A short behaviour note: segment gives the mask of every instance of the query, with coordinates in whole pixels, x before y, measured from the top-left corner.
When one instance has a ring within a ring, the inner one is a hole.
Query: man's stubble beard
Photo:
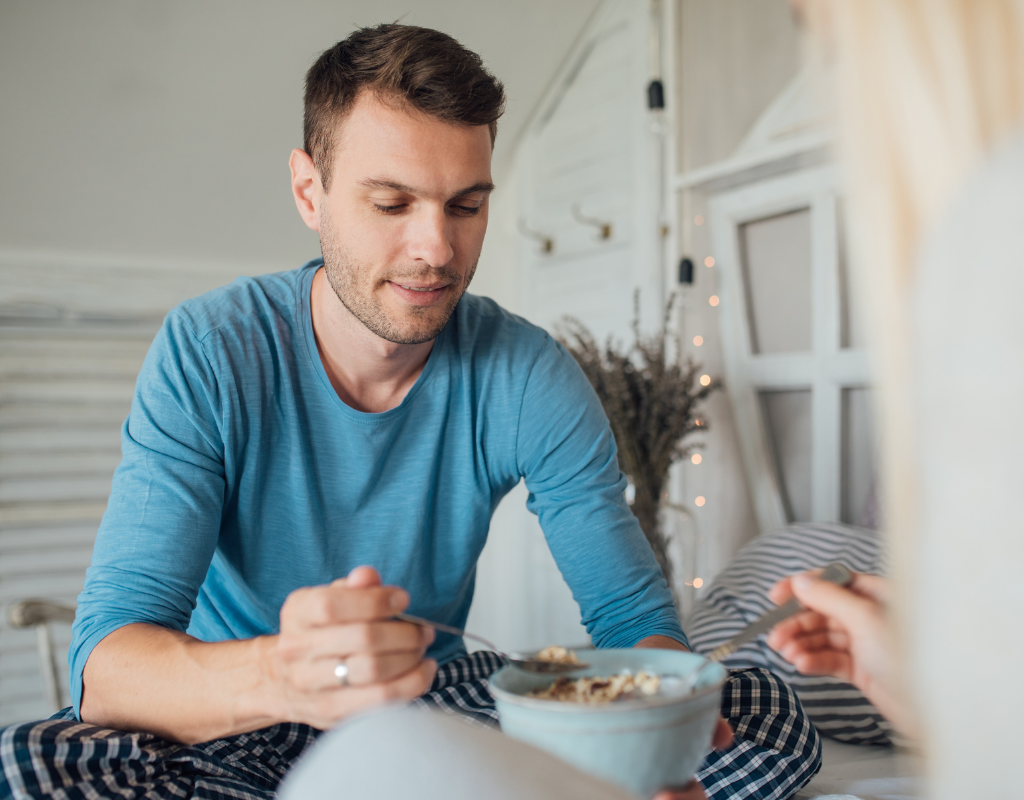
[[[475,274],[477,262],[473,263],[464,280],[459,273],[445,266],[419,270],[397,270],[380,278],[376,286],[368,286],[370,268],[358,263],[344,247],[332,225],[329,214],[321,213],[320,226],[320,239],[326,277],[338,299],[366,328],[379,337],[396,344],[420,344],[435,339],[443,330]],[[417,323],[401,324],[389,317],[376,292],[384,280],[399,283],[403,280],[431,282],[444,281],[450,285],[450,297],[438,316],[437,308],[408,307]]]

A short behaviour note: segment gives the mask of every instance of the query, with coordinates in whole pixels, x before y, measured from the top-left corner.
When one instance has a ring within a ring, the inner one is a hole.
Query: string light
[[[699,214],[694,217],[694,224],[698,226],[703,225],[704,221],[704,217]]]
[[[704,507],[706,500],[704,496],[697,496],[694,502],[697,507]]]
[[[707,256],[704,261],[705,266],[710,268],[714,266],[716,262],[712,256]]]
[[[710,385],[711,381],[711,376],[705,374],[700,377],[699,381],[702,386],[706,386]]]
[[[698,335],[693,338],[693,344],[698,347],[702,345],[704,340],[702,336]]]
[[[691,461],[694,465],[698,465],[702,462],[702,458],[701,454],[695,454],[691,456]]]
[[[709,299],[709,304],[713,307],[717,307],[720,301],[718,295],[712,295]]]
[[[704,426],[704,422],[703,420],[698,418],[694,422],[695,426],[700,427]]]
[[[698,577],[693,580],[692,584],[694,588],[701,588],[703,585],[703,580]]]

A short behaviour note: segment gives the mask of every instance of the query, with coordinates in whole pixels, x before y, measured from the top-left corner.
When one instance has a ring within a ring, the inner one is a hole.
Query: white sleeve
[[[1018,676],[1024,657],[1024,617],[1024,143],[1023,139],[998,155],[976,175],[923,245],[916,273],[913,313],[914,387],[918,426],[916,433],[919,484],[917,592],[911,612],[914,625],[910,674],[919,686],[932,790],[941,798],[1019,796],[1017,765],[1020,747],[1011,726],[1024,715],[1024,686]]]
[[[360,715],[321,737],[284,780],[279,791],[280,800],[345,800],[349,798],[419,798],[423,800],[596,800],[631,800],[627,792],[582,772],[547,753],[501,734],[440,711],[395,706],[372,713]]]

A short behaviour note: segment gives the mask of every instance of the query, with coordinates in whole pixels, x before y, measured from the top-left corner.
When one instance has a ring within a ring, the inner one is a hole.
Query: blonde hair
[[[873,353],[879,388],[877,405],[881,435],[881,463],[893,582],[894,623],[898,634],[906,628],[914,585],[917,493],[909,307],[918,243],[969,175],[987,154],[1021,127],[1024,112],[1024,0],[805,0],[801,7],[809,31],[813,62],[826,65],[836,88],[841,145],[847,172],[855,286],[869,311]]]
[[[820,54],[833,61],[838,84],[844,150],[849,163],[855,204],[876,210],[865,221],[877,235],[884,229],[893,254],[894,278],[905,288],[911,276],[914,248],[923,228],[938,213],[974,166],[993,148],[1019,127],[1024,114],[1024,41],[1021,28],[1024,6],[1022,0],[819,0],[806,6]]]

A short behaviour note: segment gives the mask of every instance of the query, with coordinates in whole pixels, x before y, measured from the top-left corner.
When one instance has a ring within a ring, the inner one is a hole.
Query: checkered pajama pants
[[[319,731],[301,723],[288,723],[193,746],[173,743],[150,734],[115,731],[76,721],[70,708],[48,720],[12,726],[0,731],[0,798],[44,798],[55,800],[95,800],[102,797],[123,800],[154,800],[191,798],[195,800],[270,800],[288,769],[316,739]],[[755,668],[732,671],[723,691],[721,713],[735,731],[737,741],[727,750],[709,753],[696,776],[711,800],[751,798],[782,800],[791,796],[819,770],[821,759],[819,739],[792,690],[768,670]],[[478,724],[494,726],[498,719],[485,679],[504,662],[491,652],[477,652],[441,665],[431,690],[415,703],[461,715]]]

